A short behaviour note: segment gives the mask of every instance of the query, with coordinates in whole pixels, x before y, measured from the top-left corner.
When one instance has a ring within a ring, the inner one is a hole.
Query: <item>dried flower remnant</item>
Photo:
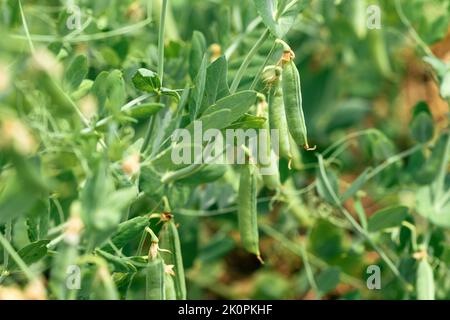
[[[34,153],[37,148],[37,144],[29,129],[19,120],[11,118],[7,118],[0,122],[0,149],[11,149],[18,153],[22,155],[29,155]]]
[[[140,154],[136,152],[132,154],[125,158],[122,164],[122,169],[124,173],[130,177],[132,177],[136,175],[140,172]]]
[[[8,89],[10,85],[11,77],[10,73],[7,66],[5,64],[1,63],[0,64],[0,92],[4,91]]]

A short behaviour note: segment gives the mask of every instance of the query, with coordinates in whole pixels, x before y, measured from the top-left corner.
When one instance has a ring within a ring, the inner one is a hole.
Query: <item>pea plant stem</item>
[[[140,96],[130,101],[121,107],[120,112],[125,112],[129,110],[134,106],[139,104],[147,99],[155,96],[155,93],[149,93]],[[104,118],[103,118],[98,121],[91,127],[84,128],[81,132],[83,134],[88,134],[94,132],[96,128],[105,125],[111,120],[113,119],[113,116],[108,116]]]
[[[51,35],[37,34],[30,34],[29,39],[36,42],[49,43],[55,42],[74,43],[88,42],[102,40],[106,39],[120,36],[131,33],[138,30],[143,28],[151,23],[151,19],[145,19],[145,20],[138,22],[134,24],[122,27],[114,30],[103,32],[96,33],[92,34],[79,35],[75,37],[68,35],[63,37]],[[29,40],[26,36],[15,34],[10,37],[21,40]]]
[[[407,17],[406,16],[403,10],[400,0],[395,0],[395,7],[398,15],[401,21],[407,28],[409,33],[414,40],[427,56],[433,57],[435,56],[424,41],[423,41],[414,28]]]
[[[261,77],[261,75],[264,69],[268,64],[273,55],[274,55],[276,46],[276,42],[274,42],[264,62],[258,71],[250,87],[250,90],[254,90],[256,87]]]
[[[282,234],[278,232],[269,226],[267,225],[262,225],[261,228],[265,233],[276,240],[281,244],[294,253],[300,256],[304,265],[307,277],[308,282],[310,286],[313,290],[316,295],[317,299],[320,299],[320,292],[318,289],[314,276],[311,265],[310,265],[306,249],[303,243],[295,246],[291,245],[291,241]]]
[[[331,184],[327,176],[323,158],[322,154],[318,154],[319,169],[320,173],[325,185],[325,187],[332,198],[335,206],[339,209],[355,230],[360,233],[379,255],[380,257],[392,271],[394,275],[398,278],[408,291],[412,290],[412,286],[406,281],[400,273],[398,269],[392,261],[387,255],[382,248],[377,245],[372,239],[367,231],[362,228],[348,211],[344,208],[335,192],[331,186]]]
[[[226,49],[225,54],[226,59],[229,60],[230,58],[244,38],[250,33],[255,30],[255,29],[262,21],[262,20],[259,16],[249,23],[244,33],[239,35],[233,43]]]
[[[205,164],[193,164],[186,167],[176,171],[167,173],[162,177],[161,182],[166,184],[193,174],[193,173],[197,172],[204,167],[205,167]]]
[[[22,5],[20,0],[18,0],[18,3],[21,16],[22,22],[26,37],[27,40],[30,48],[31,53],[33,54],[35,53],[35,49],[32,41],[26,20]]]
[[[161,84],[163,83],[164,69],[164,42],[165,24],[167,9],[168,0],[163,0],[161,11],[160,22],[158,38],[158,74],[161,80]]]
[[[304,255],[307,259],[308,267],[312,273],[312,266],[322,269],[329,267],[328,263],[319,258],[306,250],[305,244],[295,242],[288,238],[283,234],[266,224],[262,224],[261,227],[262,231],[270,237],[278,242],[287,249],[298,256],[303,259]],[[342,281],[347,283],[352,286],[356,288],[362,289],[366,289],[365,284],[359,279],[355,278],[348,274],[342,273],[341,275]],[[308,275],[308,281],[313,280],[316,286],[313,275],[310,277]],[[305,266],[305,272],[307,267]]]
[[[141,148],[141,153],[146,153],[147,150],[149,146],[150,141],[155,124],[156,120],[156,115],[153,115],[149,121],[145,137],[144,136],[144,141]]]
[[[393,156],[388,158],[382,163],[367,174],[367,180],[371,179],[377,175],[391,165],[415,153],[424,147],[423,146],[422,144],[418,144],[413,147]]]
[[[269,28],[268,30],[267,28],[251,49],[244,59],[244,60],[237,72],[237,73],[230,87],[230,91],[232,94],[236,92],[244,74],[253,58],[264,43],[268,38],[270,34]]]
[[[11,258],[15,261],[17,265],[23,272],[26,277],[30,282],[34,280],[35,280],[35,276],[33,273],[22,259],[14,249],[11,245],[9,241],[0,233],[0,243],[3,247],[5,251],[7,251]]]
[[[12,220],[8,220],[5,226],[5,237],[8,242],[12,241],[11,240],[12,232]],[[5,270],[8,266],[9,258],[8,251],[4,250],[4,256],[3,263]]]

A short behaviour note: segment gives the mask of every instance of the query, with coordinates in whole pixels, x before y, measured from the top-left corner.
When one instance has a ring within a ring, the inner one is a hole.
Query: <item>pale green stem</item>
[[[311,266],[309,262],[308,256],[305,247],[303,243],[299,244],[294,247],[289,245],[291,241],[282,234],[277,231],[271,227],[267,225],[261,225],[261,229],[268,235],[276,240],[281,244],[291,251],[300,256],[304,265],[308,281],[311,287],[315,293],[318,299],[320,299],[320,293],[317,286]]]
[[[3,247],[9,254],[11,258],[15,261],[18,267],[22,270],[24,274],[30,282],[34,280],[35,280],[36,277],[26,264],[14,249],[11,245],[9,241],[0,233],[0,243]]]
[[[22,20],[23,26],[25,33],[30,49],[31,53],[33,54],[35,53],[35,49],[31,39],[28,27],[23,9],[22,5],[20,0],[18,0],[19,8]]]
[[[158,73],[161,80],[161,84],[163,83],[164,71],[164,42],[165,24],[167,9],[168,0],[163,0],[162,8],[161,11],[160,22],[158,40]]]
[[[254,45],[246,56],[237,73],[230,87],[230,91],[232,94],[235,93],[247,69],[253,58],[264,43],[270,35],[270,32],[267,28],[258,40]]]
[[[370,236],[367,231],[362,228],[348,211],[344,208],[335,192],[331,186],[331,184],[326,174],[324,163],[322,155],[318,154],[319,169],[320,173],[325,185],[325,187],[332,198],[336,207],[342,212],[345,217],[356,231],[361,234],[374,249],[378,253],[380,257],[386,264],[390,268],[393,273],[402,283],[408,291],[413,290],[412,286],[408,283],[400,273],[398,269],[392,261],[387,255],[382,248],[381,248],[376,244],[374,242]]]

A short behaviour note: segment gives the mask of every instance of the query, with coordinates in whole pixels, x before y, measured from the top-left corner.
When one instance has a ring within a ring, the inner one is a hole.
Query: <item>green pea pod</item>
[[[58,252],[53,259],[52,264],[49,286],[53,294],[57,299],[61,300],[65,300],[69,299],[72,295],[71,291],[67,285],[68,277],[67,271],[68,272],[72,266],[76,266],[76,262],[78,254],[77,246],[64,241],[59,244],[58,248]]]
[[[259,238],[257,220],[257,179],[254,167],[250,164],[244,165],[241,173],[237,203],[238,205],[238,220],[241,239],[243,247],[249,252],[256,255],[260,261]]]
[[[315,148],[310,148],[307,138],[307,131],[305,119],[302,106],[302,101],[300,77],[298,70],[292,59],[287,60],[289,61],[283,61],[282,84],[283,95],[287,122],[289,130],[297,145],[302,146],[308,150],[312,150]]]
[[[267,172],[261,171],[264,184],[268,189],[273,190],[277,190],[280,188],[281,184],[280,180],[279,169],[276,162],[272,159],[271,163],[269,167],[265,167],[264,169],[268,169],[269,171]]]
[[[367,28],[366,24],[367,16],[366,12],[367,4],[365,0],[350,0],[351,12],[351,21],[352,27],[355,33],[359,39],[364,39],[367,34]]]
[[[117,232],[112,236],[111,241],[116,247],[120,249],[120,248],[124,247],[127,243],[141,235],[145,228],[149,223],[149,217],[139,216],[126,221],[119,224]],[[114,251],[110,244],[105,244],[101,249],[106,252],[113,253]]]
[[[166,300],[165,276],[164,267],[164,262],[159,256],[154,259],[149,261],[146,270],[146,300]]]
[[[284,105],[283,96],[283,92],[279,81],[276,81],[269,91],[269,118],[270,128],[273,129],[278,130],[279,142],[279,156],[288,159],[292,158],[291,148],[289,138],[289,134],[287,120]]]
[[[165,223],[159,235],[161,248],[170,251],[168,252],[161,252],[161,256],[162,256],[166,264],[170,265],[174,265],[174,269],[175,275],[174,282],[176,294],[176,298],[179,300],[186,300],[186,286],[185,279],[183,262],[179,237],[178,231],[172,217],[170,217],[170,220]]]
[[[388,78],[392,77],[392,73],[393,74],[389,57],[388,50],[387,51],[384,35],[382,29],[373,29],[375,30],[370,30],[369,34],[370,44],[370,49],[377,68],[380,73],[385,77]]]
[[[175,282],[172,275],[171,275],[167,273],[165,275],[165,288],[166,300],[177,300],[175,285]]]
[[[291,135],[289,133],[289,140],[292,147],[291,148],[291,153],[292,157],[290,163],[290,167],[291,167],[297,170],[301,170],[303,166],[303,162],[301,153],[299,149],[295,143]]]
[[[420,260],[417,271],[416,279],[417,299],[420,300],[435,300],[435,290],[433,272],[432,268],[426,259],[425,259],[421,261]]]
[[[258,106],[258,115],[267,119],[262,129],[264,129],[266,133],[265,135],[260,133],[259,139],[266,139],[266,143],[265,147],[268,152],[264,155],[265,159],[261,159],[262,155],[260,152],[258,155],[260,170],[265,186],[271,190],[276,190],[281,186],[279,172],[277,164],[277,159],[275,153],[271,149],[270,120],[267,104],[263,100]],[[262,143],[260,142],[259,146],[261,147]]]

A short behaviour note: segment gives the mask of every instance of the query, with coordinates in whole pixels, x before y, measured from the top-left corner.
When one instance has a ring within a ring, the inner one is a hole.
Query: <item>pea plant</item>
[[[2,0],[0,4],[0,168],[0,299],[152,299],[156,300],[215,299],[450,299],[450,171],[450,138],[448,109],[450,102],[450,0],[347,0],[337,1],[315,0],[116,0],[40,1]]]

